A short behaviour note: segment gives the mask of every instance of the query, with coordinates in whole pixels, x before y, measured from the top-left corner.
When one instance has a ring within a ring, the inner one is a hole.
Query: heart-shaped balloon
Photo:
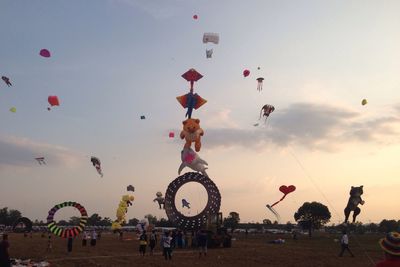
[[[49,96],[48,99],[49,104],[52,106],[59,106],[59,101],[57,96]]]
[[[286,195],[287,194],[288,194],[296,190],[296,187],[293,185],[287,186],[284,185],[280,186],[279,190]]]

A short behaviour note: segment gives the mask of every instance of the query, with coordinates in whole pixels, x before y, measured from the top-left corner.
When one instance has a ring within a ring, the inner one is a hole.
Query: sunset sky
[[[218,186],[222,196],[221,210],[226,217],[230,211],[238,211],[242,222],[275,220],[274,216],[265,206],[279,200],[283,194],[277,189],[282,185],[294,185],[298,188],[275,207],[283,222],[294,221],[293,215],[305,201],[317,201],[327,205],[332,215],[331,224],[344,221],[343,210],[347,203],[351,186],[364,185],[364,201],[359,220],[365,223],[391,219],[399,220],[400,182],[400,1],[358,0],[325,1],[313,0],[287,1],[143,0],[40,1],[4,0],[0,4],[0,75],[9,77],[14,86],[8,87],[0,79],[0,207],[16,208],[31,219],[45,220],[49,209],[55,204],[66,201],[78,201],[90,214],[95,213],[115,219],[115,210],[129,183],[135,186],[135,200],[128,213],[128,218],[142,218],[146,214],[167,217],[153,200],[157,191],[165,192],[169,183],[178,176],[180,153],[184,142],[178,138],[186,112],[175,98],[188,92],[188,83],[180,76],[192,67],[205,76],[195,84],[195,91],[209,102],[193,113],[205,131],[199,155],[209,163],[208,175]],[[200,185],[193,184],[183,187],[177,199],[186,198],[192,205],[192,209],[183,213],[194,216],[206,202],[206,193]],[[276,109],[270,116],[266,125],[258,118],[263,104],[273,104]],[[202,37],[205,32],[220,33],[220,44],[203,44]],[[99,176],[90,161],[90,155],[101,159],[104,177]],[[47,111],[49,95],[58,95],[61,105]],[[41,48],[50,49],[52,58],[44,58],[38,55]],[[257,92],[257,77],[264,77],[263,91]],[[68,210],[58,212],[58,218],[79,214]],[[38,165],[34,157],[45,156],[47,165]],[[212,59],[206,59],[205,50],[212,48],[214,52]],[[244,68],[252,71],[246,79],[242,74]],[[175,131],[176,139],[167,138],[170,131]],[[363,98],[368,100],[367,106],[360,105]],[[16,114],[9,111],[10,107],[16,107]]]

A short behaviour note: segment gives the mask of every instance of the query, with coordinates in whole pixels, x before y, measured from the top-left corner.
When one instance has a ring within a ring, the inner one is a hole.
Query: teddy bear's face
[[[183,122],[183,130],[189,132],[189,133],[193,133],[200,129],[200,124],[199,126],[200,120],[198,119],[188,119],[184,121]]]
[[[352,186],[351,188],[350,195],[354,197],[360,197],[363,193],[363,186],[358,187],[354,187]]]
[[[158,197],[162,197],[162,193],[161,192],[157,192],[156,195]]]

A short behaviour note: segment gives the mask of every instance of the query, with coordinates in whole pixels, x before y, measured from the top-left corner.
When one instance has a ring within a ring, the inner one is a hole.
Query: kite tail
[[[271,208],[283,200],[286,196],[286,194],[284,194],[284,195],[281,199],[270,206]]]
[[[278,223],[280,220],[280,216],[277,212],[277,211],[272,208],[272,206],[268,205],[266,205],[269,210],[276,216]]]
[[[260,115],[259,120],[260,120],[262,115],[263,109],[263,107],[260,112]]]

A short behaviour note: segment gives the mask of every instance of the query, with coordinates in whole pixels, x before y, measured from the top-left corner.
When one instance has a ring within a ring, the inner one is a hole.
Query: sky
[[[135,200],[126,217],[142,219],[147,213],[166,218],[165,213],[153,200],[157,191],[165,192],[169,183],[178,177],[181,150],[185,141],[178,139],[186,112],[175,99],[188,92],[189,84],[180,76],[189,69],[194,68],[205,77],[195,83],[194,90],[209,102],[193,113],[193,118],[199,118],[204,134],[199,155],[209,163],[208,174],[218,187],[222,197],[221,210],[226,217],[232,210],[239,213],[242,222],[260,222],[264,219],[277,219],[266,207],[283,197],[278,188],[282,185],[296,185],[296,190],[275,207],[283,223],[294,220],[293,215],[304,202],[318,201],[327,206],[332,213],[331,224],[344,221],[343,210],[347,203],[351,186],[364,186],[363,205],[358,219],[364,223],[379,222],[383,219],[399,219],[400,90],[400,1],[323,1],[313,0],[287,1],[137,0],[39,1],[5,0],[0,2],[0,75],[9,77],[14,86],[8,87],[0,80],[0,207],[16,208],[31,219],[45,220],[51,206],[66,201],[76,201],[83,205],[90,214],[95,213],[115,219],[115,211],[127,185],[135,185]],[[180,188],[177,199],[186,198],[192,205],[192,210],[181,210],[187,216],[195,215],[206,203],[207,193],[199,184],[193,183]],[[276,106],[266,125],[259,119],[260,109],[265,103]],[[220,44],[202,43],[204,32],[219,33]],[[99,176],[89,160],[92,155],[101,160],[104,177]],[[48,110],[48,95],[57,95],[61,105]],[[79,215],[75,210],[57,212],[59,218]],[[49,49],[53,56],[47,59],[38,55],[42,48]],[[262,92],[257,91],[257,77],[264,77]],[[39,165],[33,158],[44,155],[47,165]],[[205,49],[214,49],[212,59],[206,58]],[[250,69],[249,77],[241,75],[244,69]],[[169,131],[174,131],[176,138],[168,138]],[[361,105],[362,98],[369,100],[366,106]],[[16,114],[9,111],[10,107],[16,107]]]

